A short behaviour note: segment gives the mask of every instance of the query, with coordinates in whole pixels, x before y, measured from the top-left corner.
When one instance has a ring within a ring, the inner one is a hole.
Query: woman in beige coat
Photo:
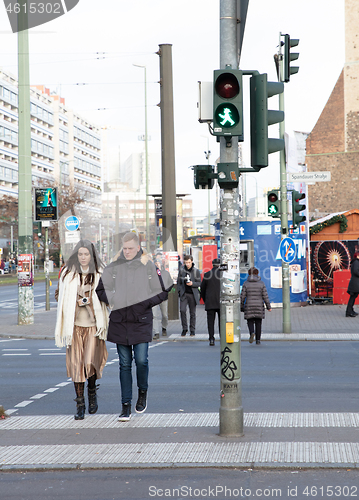
[[[58,301],[57,318],[55,333],[55,342],[58,347],[66,346],[66,358],[67,376],[72,378],[75,387],[77,408],[77,412],[74,418],[81,421],[84,417],[85,409],[84,388],[86,379],[88,382],[88,410],[90,414],[96,413],[97,409],[96,380],[102,377],[102,372],[107,360],[108,355],[105,342],[107,334],[108,318],[107,306],[99,300],[95,291],[101,275],[102,265],[93,244],[87,240],[80,240],[66,264],[61,270],[59,278],[58,293],[55,292],[55,297]]]

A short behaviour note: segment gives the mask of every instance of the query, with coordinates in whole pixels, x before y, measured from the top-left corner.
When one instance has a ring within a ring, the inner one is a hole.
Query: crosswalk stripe
[[[52,465],[56,464],[69,465],[74,464],[83,466],[90,465],[98,465],[151,464],[155,466],[161,464],[169,464],[216,465],[225,464],[230,466],[247,465],[269,465],[273,466],[291,464],[298,466],[317,464],[336,465],[340,464],[351,465],[359,462],[359,443],[303,442],[233,442],[216,443],[212,442],[170,443],[155,443],[148,443],[59,445],[38,445],[4,446],[0,447],[0,470],[10,466],[43,465]]]
[[[219,414],[215,413],[186,413],[170,414],[164,413],[154,414],[148,413],[141,415],[134,414],[129,422],[122,423],[118,421],[118,415],[104,414],[91,415],[82,420],[74,420],[73,415],[16,416],[0,421],[0,430],[11,429],[15,430],[36,429],[68,429],[117,428],[158,428],[181,427],[214,427],[219,426]],[[244,427],[270,428],[359,428],[359,413],[271,413],[267,412],[259,413],[253,412],[244,414]],[[55,387],[43,392],[54,392]],[[34,399],[41,395],[35,395]]]

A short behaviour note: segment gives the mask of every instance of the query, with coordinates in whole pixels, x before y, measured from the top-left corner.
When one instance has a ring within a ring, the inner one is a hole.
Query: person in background
[[[158,305],[153,308],[154,322],[154,333],[153,338],[159,338],[160,330],[160,324],[162,329],[162,336],[167,336],[168,316],[168,300],[165,300]],[[165,269],[164,262],[164,258],[162,253],[158,252],[157,251],[154,262],[156,267],[161,271],[161,275],[166,289],[170,287],[172,283],[172,279],[169,272]]]
[[[181,267],[178,278],[178,291],[180,298],[180,310],[182,329],[181,336],[185,336],[188,332],[187,313],[187,305],[190,312],[190,336],[195,336],[196,320],[196,306],[199,304],[200,296],[198,288],[201,286],[201,278],[199,270],[195,268],[192,255],[184,255],[184,265]]]
[[[148,358],[148,344],[152,341],[153,321],[152,308],[168,298],[168,292],[165,288],[160,270],[156,268],[149,256],[141,249],[138,236],[133,232],[129,232],[122,237],[123,247],[115,257],[113,262],[105,268],[96,291],[99,299],[112,307],[108,333],[108,341],[115,343],[119,357],[122,411],[118,420],[125,423],[131,419],[132,391],[132,362],[134,356],[136,367],[138,397],[135,407],[136,413],[143,413],[147,407],[147,400],[149,365]]]
[[[58,347],[66,346],[66,358],[67,376],[73,379],[76,394],[77,412],[74,418],[78,420],[84,419],[85,409],[84,389],[86,380],[88,381],[88,410],[91,415],[98,411],[96,380],[101,378],[108,355],[105,342],[107,334],[108,320],[107,306],[99,301],[95,290],[99,282],[102,269],[102,264],[92,243],[87,240],[79,240],[72,254],[61,271],[58,284],[58,290],[54,297],[58,299],[57,318],[55,333],[55,342]]]
[[[247,322],[250,335],[249,339],[249,343],[253,343],[255,335],[256,343],[260,345],[262,321],[265,316],[265,309],[264,305],[266,306],[268,311],[271,312],[271,306],[266,287],[259,275],[258,268],[253,267],[248,270],[248,277],[242,286],[241,297],[241,311],[244,312],[244,318]]]
[[[218,317],[218,328],[220,328],[220,272],[219,267],[220,263],[220,259],[217,258],[212,260],[212,269],[204,274],[200,287],[201,291],[201,297],[205,304],[205,309],[207,313],[207,323],[209,338],[209,346],[215,346],[214,328],[216,313]]]
[[[354,305],[355,301],[359,294],[359,252],[355,252],[351,264],[351,278],[348,287],[347,292],[350,296],[347,304],[346,313],[346,317],[355,317],[359,314],[354,311]]]

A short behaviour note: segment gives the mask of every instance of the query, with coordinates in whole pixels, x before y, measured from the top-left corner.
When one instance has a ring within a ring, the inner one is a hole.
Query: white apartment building
[[[62,184],[72,186],[84,193],[86,212],[93,217],[101,217],[101,152],[100,129],[65,106],[65,100],[42,86],[30,88],[31,140],[32,174],[33,182],[35,186],[45,180],[58,184],[61,176]],[[18,83],[16,78],[7,72],[0,70],[0,194],[11,194],[17,197],[18,191]]]

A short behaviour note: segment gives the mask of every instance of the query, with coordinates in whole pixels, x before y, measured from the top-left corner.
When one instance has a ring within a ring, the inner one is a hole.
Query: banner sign
[[[18,256],[18,286],[33,286],[34,282],[34,277],[33,254],[22,254]]]
[[[34,188],[34,205],[35,221],[58,221],[58,204],[57,187],[53,188]]]

